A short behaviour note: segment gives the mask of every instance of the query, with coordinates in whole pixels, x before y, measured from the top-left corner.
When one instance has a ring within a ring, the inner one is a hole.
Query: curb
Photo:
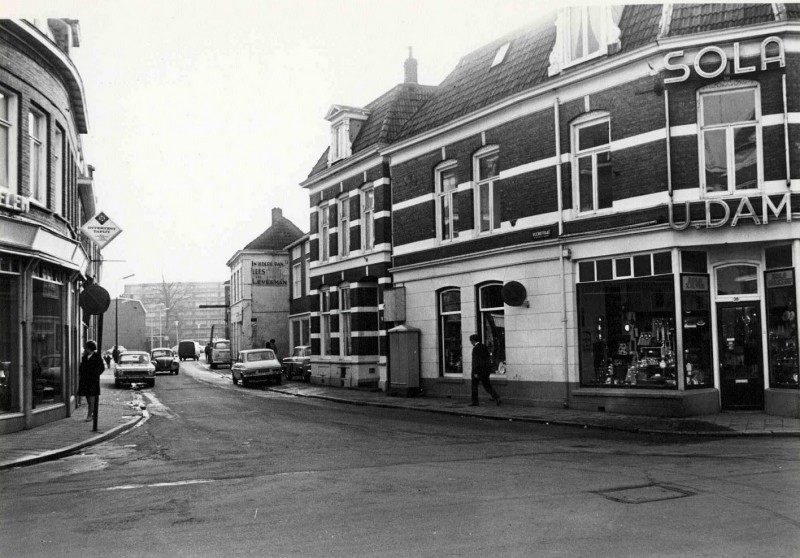
[[[61,458],[76,452],[81,449],[100,443],[116,436],[134,427],[144,419],[144,415],[140,415],[118,426],[87,440],[68,446],[36,455],[25,457],[10,461],[0,463],[0,470],[4,470],[16,467],[32,465]]]

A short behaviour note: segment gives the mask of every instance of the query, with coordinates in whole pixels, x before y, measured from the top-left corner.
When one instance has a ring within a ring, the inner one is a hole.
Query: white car
[[[214,369],[221,365],[226,365],[230,366],[231,364],[230,341],[226,340],[218,340],[213,343],[209,363],[210,368]]]
[[[243,386],[246,387],[251,383],[274,383],[278,385],[282,384],[282,366],[275,354],[271,349],[252,349],[239,351],[236,361],[231,366],[232,381],[235,385],[241,380]]]
[[[115,368],[115,386],[119,388],[122,384],[145,383],[152,387],[155,385],[155,368],[148,353],[143,351],[127,351],[119,356],[119,361]]]

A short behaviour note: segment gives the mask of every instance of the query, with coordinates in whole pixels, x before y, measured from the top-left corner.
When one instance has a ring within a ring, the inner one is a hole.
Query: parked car
[[[199,344],[191,340],[180,340],[178,347],[178,353],[180,360],[184,360],[188,359],[199,360],[200,354],[200,349]]]
[[[169,348],[156,348],[151,351],[151,360],[155,367],[156,373],[161,372],[165,372],[176,375],[179,373],[179,360],[176,354]]]
[[[232,380],[235,385],[241,380],[243,386],[246,387],[251,383],[274,383],[278,385],[282,384],[282,367],[275,354],[271,349],[251,349],[239,351],[236,361],[231,367]]]
[[[295,346],[291,355],[282,360],[284,374],[287,379],[292,379],[299,376],[303,381],[309,382],[311,377],[311,368],[310,364],[311,354],[311,346]]]
[[[115,369],[115,386],[119,388],[122,384],[145,383],[152,387],[155,385],[155,367],[151,361],[150,356],[147,352],[141,351],[126,351],[120,355],[118,364]]]
[[[230,341],[226,340],[218,340],[213,343],[209,362],[210,368],[214,369],[222,364],[231,366]]]

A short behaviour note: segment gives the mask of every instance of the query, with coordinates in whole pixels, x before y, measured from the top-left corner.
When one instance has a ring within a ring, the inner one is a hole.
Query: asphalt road
[[[134,430],[74,457],[0,473],[0,556],[321,556],[562,556],[623,557],[660,556],[793,557],[800,555],[800,440],[781,438],[694,439],[659,437],[355,406],[287,396],[264,390],[231,385],[230,378],[184,362],[179,376],[158,376],[156,388],[142,391],[151,417]]]

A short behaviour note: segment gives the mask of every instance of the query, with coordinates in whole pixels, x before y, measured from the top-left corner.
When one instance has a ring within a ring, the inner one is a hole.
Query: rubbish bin
[[[412,396],[420,393],[420,330],[406,325],[400,325],[389,330],[389,364],[390,382],[388,394],[393,395]]]

